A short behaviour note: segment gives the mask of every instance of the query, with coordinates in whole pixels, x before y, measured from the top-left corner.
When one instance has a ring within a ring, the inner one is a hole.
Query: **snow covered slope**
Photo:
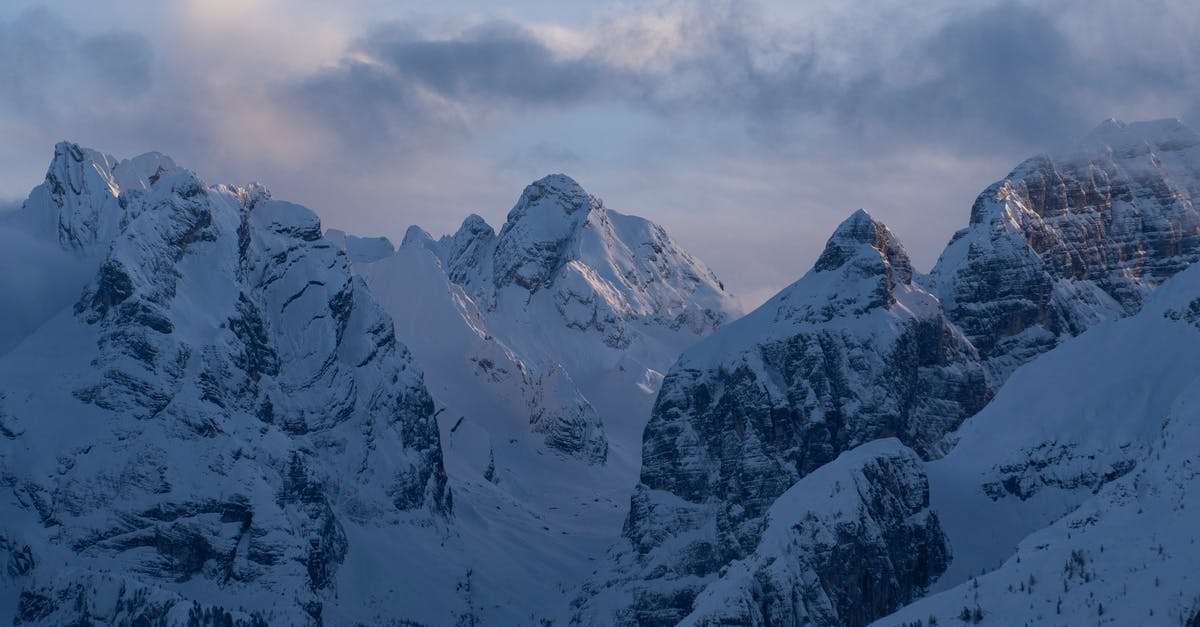
[[[16,220],[73,250],[94,250],[102,261],[83,295],[0,359],[0,475],[3,481],[0,541],[13,564],[0,581],[0,613],[34,623],[185,621],[194,613],[293,624],[411,619],[442,622],[461,610],[453,577],[436,571],[397,594],[395,583],[373,578],[380,559],[416,569],[425,559],[422,552],[445,536],[452,509],[431,397],[386,314],[350,270],[344,253],[323,239],[317,216],[299,205],[272,200],[261,187],[209,186],[157,154],[119,162],[71,144],[60,144],[44,184],[35,189]]]
[[[543,617],[562,613],[570,597],[564,595],[594,569],[594,561],[618,535],[638,469],[642,431],[662,375],[682,350],[739,313],[732,298],[706,267],[678,247],[657,224],[614,212],[566,176],[552,175],[527,186],[498,234],[478,216],[469,216],[456,234],[435,240],[419,227],[411,227],[394,255],[374,259],[351,252],[352,264],[395,321],[398,337],[411,348],[438,405],[448,472],[460,507],[480,508],[481,522],[460,515],[459,527],[467,543],[497,533],[491,510],[502,509],[508,517],[504,533],[520,539],[518,555],[475,564],[476,594],[485,596],[518,585],[524,592],[510,603]],[[344,241],[361,249],[363,240],[350,237]],[[559,589],[547,588],[547,572]]]
[[[939,624],[950,624],[966,610],[973,620],[978,607],[983,624],[1194,624],[1200,615],[1200,581],[1193,566],[1200,560],[1194,513],[1200,502],[1200,316],[1200,267],[1193,267],[1166,282],[1136,316],[1096,327],[1018,370],[990,406],[964,424],[957,447],[943,459],[929,464],[932,504],[945,525],[956,560],[939,587],[947,589],[879,622],[898,626],[935,616]]]
[[[706,267],[678,247],[657,224],[610,210],[565,175],[551,175],[527,186],[498,234],[478,216],[469,216],[457,233],[436,241],[418,227],[411,228],[396,256],[354,265],[383,298],[395,319],[413,322],[399,325],[399,333],[417,352],[431,378],[451,387],[465,383],[478,388],[473,395],[460,388],[444,397],[451,413],[483,425],[486,430],[507,433],[512,420],[529,423],[548,449],[594,463],[605,463],[610,453],[610,429],[618,432],[616,455],[636,460],[639,435],[662,373],[682,350],[740,312],[732,298]],[[458,408],[481,397],[504,411]],[[475,348],[440,349],[447,342],[467,342]],[[493,420],[488,414],[508,414]]]
[[[0,344],[0,614],[24,623],[529,624],[894,624],[976,622],[995,624],[1200,624],[1194,521],[1200,428],[1200,235],[1200,138],[1175,121],[1103,125],[1071,152],[1029,160],[983,194],[929,276],[919,275],[888,228],[861,210],[837,227],[812,271],[742,320],[720,281],[651,222],[612,211],[564,175],[549,176],[527,187],[499,231],[472,215],[454,235],[436,239],[414,226],[400,245],[329,231],[304,207],[274,200],[261,186],[208,186],[161,154],[120,160],[67,143],[58,145],[45,181],[0,226],[60,250],[86,280],[64,278],[62,293],[38,305]]]

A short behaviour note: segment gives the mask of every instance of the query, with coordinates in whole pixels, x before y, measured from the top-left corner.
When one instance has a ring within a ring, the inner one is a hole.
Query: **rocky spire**
[[[557,270],[569,260],[569,248],[578,230],[586,221],[591,212],[603,210],[602,202],[586,193],[578,183],[566,175],[554,174],[545,177],[527,186],[513,209],[509,212],[506,223],[500,232],[494,257],[495,279],[497,288],[513,283],[533,292],[546,286]]]
[[[912,265],[908,258],[908,253],[888,227],[877,221],[864,209],[859,209],[838,226],[828,240],[814,268],[818,271],[827,271],[839,269],[869,248],[874,250],[883,263],[883,268],[893,280],[904,283],[912,282]],[[874,255],[868,254],[868,258],[874,261]]]

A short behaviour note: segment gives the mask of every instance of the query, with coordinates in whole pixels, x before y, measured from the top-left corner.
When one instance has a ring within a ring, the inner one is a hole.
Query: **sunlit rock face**
[[[1174,119],[1127,124],[1109,120],[1093,131],[1077,149],[1060,155],[1044,155],[1030,159],[983,192],[972,207],[970,226],[955,235],[930,276],[949,316],[981,353],[994,383],[1001,383],[1014,368],[1101,320],[1127,315],[1138,310],[1147,294],[1160,283],[1200,258],[1200,216],[1194,204],[1200,197],[1200,136]]]
[[[742,313],[731,294],[704,264],[686,252],[657,223],[611,210],[568,176],[556,173],[533,182],[523,190],[498,232],[477,215],[468,216],[456,233],[435,240],[417,226],[410,230],[395,259],[357,265],[377,293],[389,293],[393,317],[406,320],[416,307],[400,292],[421,291],[421,298],[444,299],[464,323],[451,330],[422,325],[411,334],[475,334],[467,359],[482,366],[472,372],[447,375],[457,379],[483,379],[482,386],[507,389],[502,394],[522,396],[516,410],[551,450],[593,463],[605,463],[610,442],[605,419],[626,423],[625,431],[641,431],[662,374],[682,350]],[[449,285],[421,285],[399,277],[403,265],[407,274],[444,274]]]

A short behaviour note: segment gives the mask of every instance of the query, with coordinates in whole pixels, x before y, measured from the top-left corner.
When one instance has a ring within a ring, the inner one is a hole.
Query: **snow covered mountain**
[[[877,621],[878,625],[1015,624],[1192,624],[1200,618],[1200,601],[1191,564],[1199,557],[1191,513],[1200,487],[1194,438],[1200,435],[1200,326],[1200,268],[1194,267],[1167,281],[1136,316],[1102,323],[1016,371],[994,400],[959,429],[959,444],[944,458],[922,464],[913,452],[894,439],[877,440],[852,449],[799,481],[771,505],[761,541],[750,555],[727,565],[718,579],[702,591],[682,624],[865,624],[906,602],[912,604]]]
[[[357,270],[386,301],[394,318],[409,321],[421,308],[442,307],[436,316],[423,316],[419,324],[401,325],[400,334],[418,351],[421,362],[444,363],[445,368],[429,368],[429,377],[451,383],[479,379],[484,388],[495,388],[492,396],[523,396],[519,399],[496,399],[532,424],[550,449],[595,463],[607,461],[609,442],[604,417],[614,418],[612,428],[639,434],[662,373],[684,348],[741,312],[712,272],[677,246],[660,227],[644,219],[611,211],[567,176],[551,174],[526,188],[498,234],[478,215],[469,216],[457,233],[437,240],[413,226],[396,255],[353,251],[369,247],[364,239],[333,234],[345,241]],[[470,336],[478,348],[450,359],[441,346],[453,336]],[[485,420],[477,412],[461,412],[471,423]],[[453,370],[452,376],[438,376],[446,369]],[[412,285],[428,279],[432,284]]]
[[[263,187],[208,186],[165,156],[152,153],[124,161],[65,142],[58,146],[45,180],[17,212],[0,217],[4,227],[57,248],[87,275],[71,296],[41,307],[0,355],[0,474],[8,487],[0,543],[10,567],[0,586],[0,612],[33,623],[163,621],[306,623],[396,622],[520,624],[566,613],[567,595],[617,534],[636,474],[641,432],[663,372],[684,348],[739,312],[722,284],[651,222],[612,212],[565,176],[551,176],[528,187],[499,234],[473,216],[456,235],[437,242],[415,227],[398,250],[385,239],[326,233],[312,211],[272,199]]]
[[[906,625],[918,621],[950,625],[965,613],[984,624],[1135,624],[1192,625],[1200,621],[1200,582],[1193,566],[1200,558],[1194,511],[1200,504],[1200,453],[1196,449],[1200,428],[1200,267],[1193,267],[1166,281],[1135,316],[1099,325],[1016,371],[993,402],[961,428],[958,446],[943,459],[928,464],[932,508],[941,516],[955,563],[936,587],[941,591],[878,623],[884,625]]]
[[[930,510],[928,482],[920,458],[896,439],[881,439],[854,448],[799,481],[772,504],[759,545],[750,557],[730,564],[718,580],[706,588],[696,600],[694,609],[680,624],[691,625],[861,624],[921,595],[946,566],[951,554],[936,514]]]
[[[12,220],[99,262],[84,293],[0,359],[0,473],[4,487],[0,542],[10,566],[0,580],[0,612],[20,623],[136,623],[239,620],[294,624],[430,618],[414,601],[422,586],[397,595],[388,581],[368,580],[379,559],[418,565],[420,547],[445,535],[452,508],[432,401],[405,347],[396,341],[391,321],[348,267],[346,256],[322,237],[318,218],[302,206],[273,200],[262,187],[209,186],[158,154],[121,161],[66,143],[58,145],[47,177]]]
[[[1108,121],[1070,151],[1030,159],[983,193],[929,275],[917,273],[892,231],[862,210],[835,229],[812,271],[742,319],[720,280],[651,222],[612,211],[565,175],[549,175],[526,188],[498,231],[473,214],[456,233],[438,239],[413,226],[401,244],[326,231],[311,210],[273,199],[262,186],[208,185],[161,154],[121,160],[68,143],[59,144],[45,180],[0,226],[57,252],[44,270],[61,288],[31,304],[0,339],[0,611],[18,624],[214,624],[695,625],[1200,624],[1193,509],[1200,506],[1200,267],[1200,136],[1172,120],[1130,124]]]
[[[394,254],[382,254],[388,246],[335,232],[330,235],[345,244],[355,272],[364,278],[394,320],[399,338],[412,349],[438,406],[448,470],[459,507],[479,507],[482,514],[501,506],[513,516],[505,532],[521,538],[525,547],[516,569],[552,563],[564,589],[530,594],[516,603],[546,612],[546,606],[566,607],[565,591],[577,584],[619,532],[628,497],[637,477],[642,432],[662,375],[682,350],[739,313],[735,302],[709,269],[681,249],[660,227],[646,220],[612,211],[566,176],[552,174],[526,187],[498,233],[479,216],[469,216],[455,234],[436,239],[414,226]],[[510,563],[494,574],[499,586],[521,580]],[[495,565],[479,565],[477,578],[496,570]],[[544,577],[531,572],[529,587]]]
[[[721,567],[752,552],[761,539],[764,513],[800,478],[834,460],[839,453],[874,439],[897,436],[918,449],[927,450],[985,404],[990,395],[978,356],[967,340],[947,322],[936,297],[915,282],[908,256],[887,227],[859,210],[835,230],[813,270],[755,311],[721,329],[682,356],[667,376],[645,433],[641,478],[625,528],[633,559],[619,558],[617,581],[632,578],[628,585],[609,587],[593,601],[598,613],[583,622],[605,622],[611,612],[638,624],[673,624],[690,613],[694,597],[718,576]]]
[[[918,577],[884,572],[869,613],[843,613],[862,599],[836,580],[869,576],[864,568],[836,574],[832,583],[819,567],[827,544],[788,549],[789,558],[809,562],[811,570],[772,571],[778,552],[764,534],[777,527],[775,503],[792,487],[804,492],[808,475],[836,458],[838,454],[875,439],[893,437],[928,460],[939,457],[956,442],[958,424],[983,408],[1017,367],[1098,323],[1136,312],[1155,286],[1200,258],[1200,224],[1193,202],[1200,199],[1200,137],[1174,120],[1126,125],[1108,121],[1067,155],[1035,157],[983,193],[972,210],[970,227],[956,234],[929,277],[914,276],[905,252],[887,229],[862,211],[840,225],[810,273],[756,310],[686,351],[667,375],[645,434],[642,473],[623,535],[608,564],[577,598],[576,622],[651,625],[729,620],[763,624],[808,620],[818,624],[866,624],[914,598],[941,573],[936,560],[926,563]],[[858,489],[860,504],[833,510],[877,526],[872,489]],[[750,585],[758,612],[715,611],[712,598],[733,599]],[[878,541],[848,530],[839,545],[857,556]],[[1094,476],[1094,487],[1129,469],[1125,458]],[[810,511],[780,505],[805,520],[820,520],[830,513],[815,504]],[[763,602],[792,598],[788,611],[766,611]],[[951,561],[945,582],[972,560]],[[733,563],[741,564],[741,583],[729,581]],[[917,542],[920,551],[937,554],[940,549]],[[938,537],[931,523],[918,536]],[[1035,468],[1044,461],[1032,455],[1024,464]],[[790,581],[791,591],[771,589]],[[1003,477],[991,489],[1006,490]]]
[[[999,385],[1015,367],[1102,320],[1134,313],[1154,286],[1200,259],[1200,213],[1195,206],[1200,197],[1200,136],[1174,119],[1127,124],[1106,120],[1077,146],[1061,155],[1043,155],[1029,159],[981,194],[971,209],[970,226],[956,234],[932,271],[931,281],[949,316],[982,354],[994,384]]]

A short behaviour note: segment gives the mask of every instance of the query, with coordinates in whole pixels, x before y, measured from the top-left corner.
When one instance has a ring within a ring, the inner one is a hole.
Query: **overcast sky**
[[[329,227],[399,239],[408,225],[417,223],[436,235],[451,231],[472,211],[498,226],[526,183],[550,172],[567,172],[613,209],[657,220],[752,305],[805,273],[836,223],[861,206],[894,228],[922,270],[928,269],[953,231],[965,225],[974,195],[1030,155],[1074,141],[1106,117],[1200,119],[1200,4],[1193,1],[1058,0],[1047,2],[686,2],[458,1],[110,0],[105,2],[5,0],[0,6],[0,200],[17,201],[41,180],[56,140],[70,139],[121,157],[157,149],[214,183],[262,181],[279,197],[309,205]]]

